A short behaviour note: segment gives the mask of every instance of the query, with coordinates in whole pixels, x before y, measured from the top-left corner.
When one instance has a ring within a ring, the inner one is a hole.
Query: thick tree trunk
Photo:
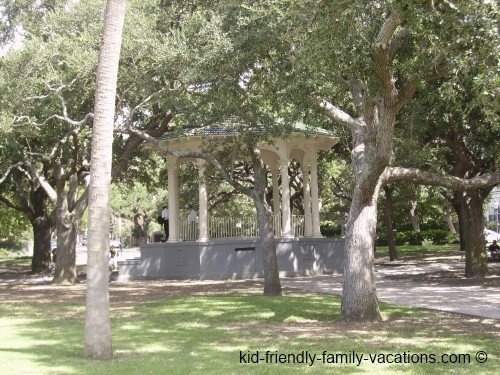
[[[73,284],[77,282],[76,265],[76,249],[78,229],[78,222],[74,222],[74,221],[69,213],[60,213],[58,218],[57,229],[57,244],[56,259],[55,276],[52,282],[56,284]]]
[[[32,224],[34,239],[33,255],[32,260],[32,273],[38,273],[48,268],[49,268],[51,260],[51,238],[52,226],[50,220],[44,217],[38,217],[30,224]]]
[[[346,241],[343,282],[342,307],[342,315],[345,320],[362,322],[371,321],[380,321],[381,317],[376,292],[374,272],[374,256],[373,251],[376,235],[377,209],[377,194],[373,194],[372,198],[368,203],[361,200],[362,193],[356,185],[351,206],[346,236]]]
[[[277,259],[272,217],[272,212],[264,203],[255,201],[255,205],[257,210],[257,214],[259,229],[259,235],[262,242],[263,252],[264,285],[264,296],[281,296],[281,289]]]
[[[256,210],[259,229],[259,234],[263,249],[264,288],[264,296],[281,296],[281,289],[277,259],[273,225],[273,213],[271,208],[266,199],[267,175],[267,171],[259,150],[255,144],[250,144],[249,149],[251,154],[254,170],[254,187],[251,191],[247,191],[248,195],[253,199]]]
[[[47,269],[50,265],[51,257],[51,234],[53,227],[53,223],[47,210],[47,205],[48,197],[45,191],[41,186],[35,189],[30,191],[29,195],[30,205],[25,207],[27,209],[22,212],[26,214],[30,221],[33,229],[34,239],[34,244],[32,262],[32,272],[37,273]]]
[[[108,0],[107,2],[97,70],[93,129],[92,136],[91,162],[89,192],[88,262],[87,269],[86,317],[85,324],[84,353],[86,358],[101,359],[110,359],[112,355],[112,349],[109,307],[109,273],[108,269],[109,249],[110,193],[113,130],[116,88],[123,26],[125,15],[125,0]]]
[[[454,204],[457,210],[459,221],[459,229],[461,250],[466,252],[465,277],[483,277],[487,275],[488,271],[488,267],[485,248],[486,245],[484,237],[484,220],[483,209],[484,197],[480,190],[470,190],[472,191],[457,192],[454,197]]]
[[[392,219],[393,205],[393,199],[392,194],[393,188],[385,186],[384,191],[386,199],[385,211],[384,212],[386,228],[387,232],[387,236],[389,251],[389,255],[390,261],[395,261],[398,257],[393,229]]]

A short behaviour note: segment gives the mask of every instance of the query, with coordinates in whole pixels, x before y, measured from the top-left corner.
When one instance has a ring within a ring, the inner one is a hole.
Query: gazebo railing
[[[178,231],[179,239],[181,239],[185,241],[194,241],[198,240],[199,236],[199,226],[197,221],[188,221],[187,218],[179,218],[178,225]]]
[[[209,238],[236,238],[259,237],[259,232],[258,225],[256,217],[209,217],[208,226]],[[180,218],[178,222],[178,229],[179,239],[186,241],[196,241],[199,237],[199,229],[198,222],[188,221],[187,218]],[[304,236],[304,216],[300,215],[292,215],[292,226],[294,237],[300,237]],[[281,236],[281,215],[278,214],[273,216],[273,228],[276,236]]]

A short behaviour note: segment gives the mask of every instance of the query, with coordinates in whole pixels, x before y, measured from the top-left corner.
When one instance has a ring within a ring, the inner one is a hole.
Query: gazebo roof
[[[229,136],[237,135],[241,132],[239,128],[235,126],[225,126],[219,123],[219,127],[212,127],[192,129],[186,129],[176,132],[176,131],[169,133],[157,138],[158,140],[163,141],[171,140],[181,138],[202,137],[202,138],[206,137]],[[337,135],[333,132],[322,128],[309,126],[300,122],[298,122],[293,125],[293,132],[302,134],[306,136],[320,136],[330,138],[337,138]],[[263,127],[255,127],[250,130],[255,133],[265,134],[269,131]]]

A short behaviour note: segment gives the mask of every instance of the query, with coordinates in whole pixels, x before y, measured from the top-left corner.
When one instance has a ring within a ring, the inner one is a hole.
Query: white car
[[[487,243],[490,243],[494,241],[495,240],[500,241],[500,234],[494,231],[487,229],[485,229],[484,232],[485,238]]]

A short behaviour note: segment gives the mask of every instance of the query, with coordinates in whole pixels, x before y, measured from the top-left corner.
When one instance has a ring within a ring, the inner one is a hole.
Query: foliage
[[[422,245],[422,242],[424,238],[422,232],[412,231],[404,231],[400,232],[396,232],[395,235],[395,241],[396,245]]]
[[[24,215],[20,212],[16,210],[6,207],[2,204],[0,204],[0,244],[10,243],[13,244],[17,244],[30,238],[29,232],[30,226],[29,222]]]
[[[144,221],[149,222],[146,226],[149,234],[162,228],[155,222],[157,215],[161,212],[162,206],[166,204],[166,189],[157,181],[157,185],[153,184],[148,188],[138,180],[129,184],[121,183],[113,184],[111,188],[111,210],[115,220],[119,219],[126,220],[121,230],[116,226],[114,226],[115,234],[122,238],[132,235],[137,235],[140,230],[135,226],[134,217],[138,214],[142,214]]]
[[[428,229],[430,230],[416,231],[411,230],[403,231],[395,231],[395,241],[397,246],[410,245],[422,245],[423,241],[426,240],[435,245],[455,244],[458,243],[457,234],[446,230],[438,229]],[[383,230],[377,231],[377,246],[387,246],[387,233]]]
[[[333,238],[337,238],[342,236],[342,227],[332,221],[322,221],[321,224],[320,228],[321,230],[321,234],[325,237]]]
[[[437,245],[441,245],[457,243],[457,234],[449,231],[436,229],[432,229],[434,230],[427,230],[422,232],[425,239],[432,241],[433,244]]]

